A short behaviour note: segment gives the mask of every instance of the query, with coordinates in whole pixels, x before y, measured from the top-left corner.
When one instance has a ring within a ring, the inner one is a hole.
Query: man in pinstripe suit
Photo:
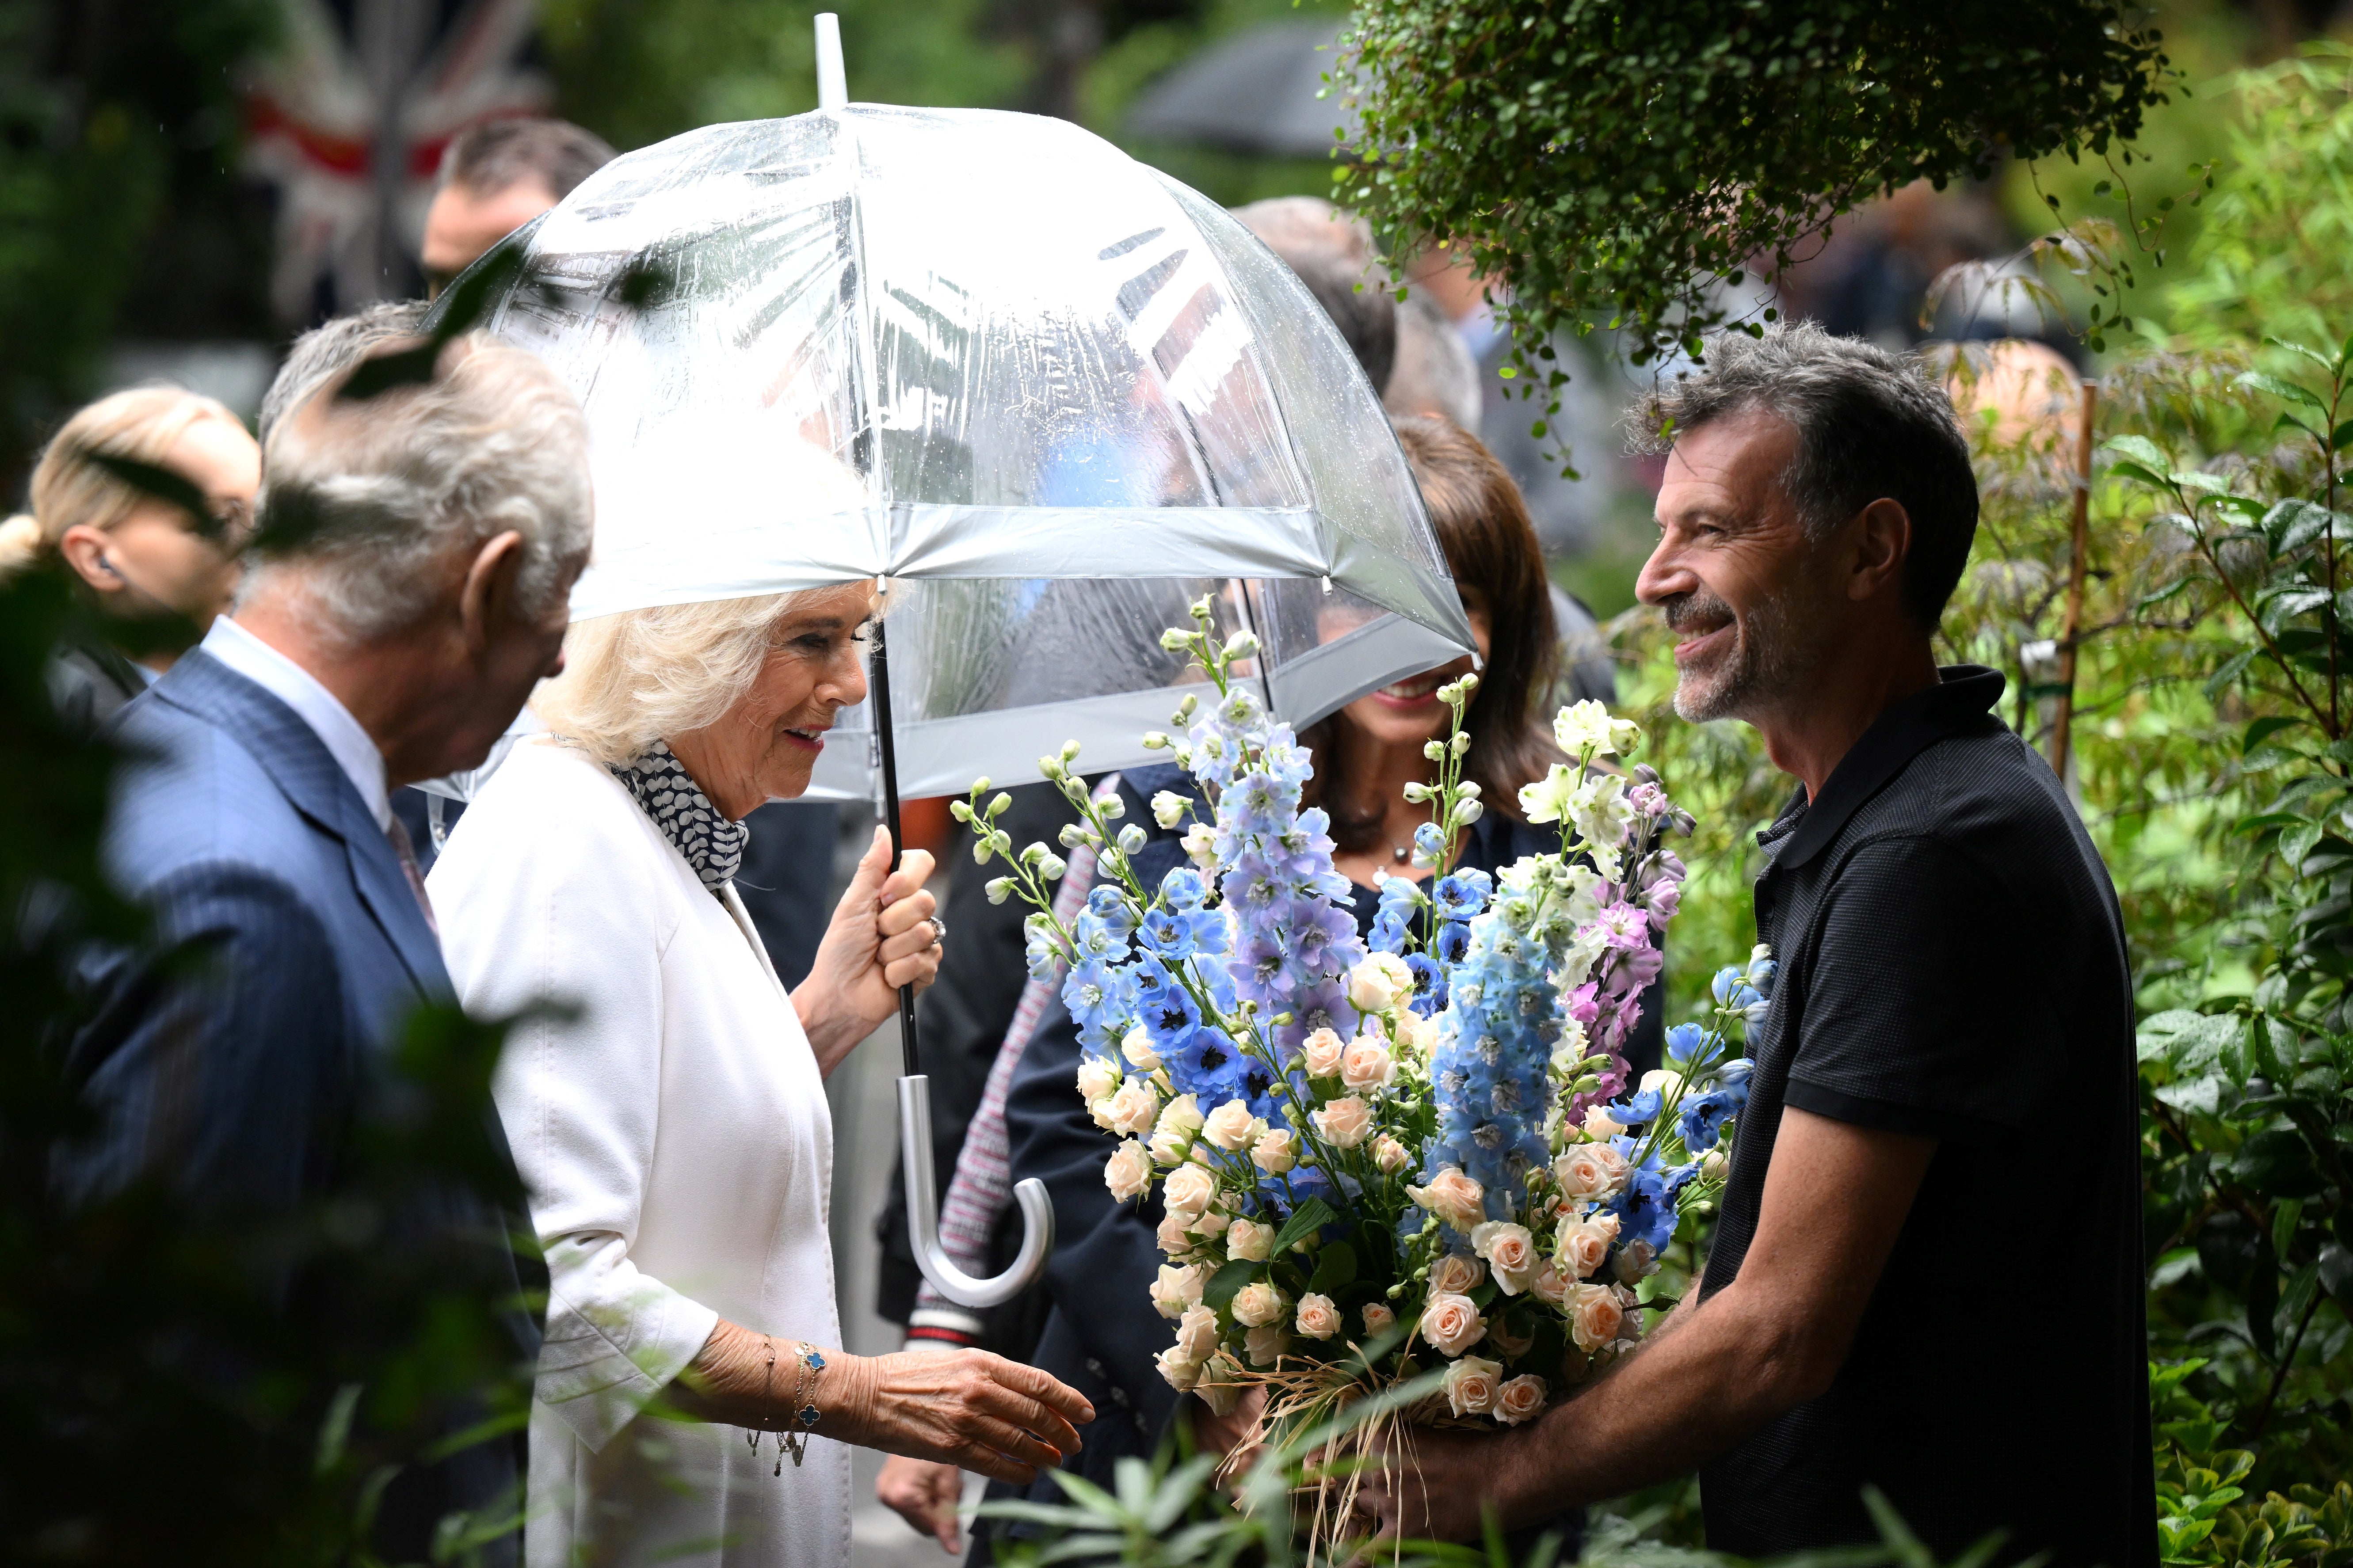
[[[358,401],[332,383],[272,434],[254,555],[237,608],[122,715],[115,736],[124,752],[106,844],[110,873],[156,916],[154,945],[93,955],[85,976],[100,1004],[73,1047],[72,1071],[99,1116],[99,1132],[62,1161],[69,1183],[94,1193],[154,1175],[178,1184],[207,1213],[267,1219],[295,1214],[334,1182],[400,1024],[418,1004],[451,998],[431,911],[387,791],[480,762],[537,680],[559,668],[569,591],[586,558],[591,520],[584,425],[572,396],[530,355],[475,334],[445,348],[430,378]],[[396,1562],[426,1558],[436,1524],[448,1510],[501,1506],[520,1475],[520,1434],[408,1473],[384,1500],[376,1545]],[[395,1227],[490,1238],[507,1231],[486,1200],[458,1192],[388,1219]],[[518,1320],[518,1358],[536,1354],[537,1325]],[[290,1279],[279,1293],[292,1313],[311,1298]],[[494,1266],[516,1280],[512,1249],[500,1246]],[[488,1560],[514,1561],[512,1535]]]

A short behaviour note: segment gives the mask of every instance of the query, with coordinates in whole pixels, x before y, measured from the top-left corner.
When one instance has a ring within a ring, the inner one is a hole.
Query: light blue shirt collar
[[[314,732],[348,777],[380,827],[388,830],[392,817],[383,756],[375,743],[348,710],[308,671],[225,614],[216,618],[201,646],[204,652],[285,702]]]

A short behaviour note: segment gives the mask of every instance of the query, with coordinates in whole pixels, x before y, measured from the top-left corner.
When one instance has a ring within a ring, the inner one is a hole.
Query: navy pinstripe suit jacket
[[[385,835],[325,745],[291,708],[197,649],[123,709],[111,731],[122,752],[105,847],[110,877],[154,914],[157,942],[139,949],[93,952],[82,972],[99,1011],[73,1043],[70,1070],[100,1114],[100,1132],[66,1163],[65,1180],[82,1192],[108,1191],[148,1173],[167,1173],[208,1206],[266,1215],[285,1213],[332,1186],[375,1065],[418,1003],[455,999],[439,949]],[[406,1510],[425,1530],[444,1508],[492,1505],[518,1476],[519,1443],[482,1445],[425,1474]],[[402,1223],[464,1226],[475,1236],[515,1231],[488,1205],[462,1194]],[[538,1325],[512,1312],[519,1357],[535,1358]],[[499,1158],[507,1153],[495,1114],[484,1109]],[[199,966],[166,958],[178,948],[204,953]]]

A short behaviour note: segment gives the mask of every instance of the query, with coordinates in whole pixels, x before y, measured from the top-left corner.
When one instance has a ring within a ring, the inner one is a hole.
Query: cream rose
[[[1383,1135],[1375,1145],[1374,1157],[1376,1164],[1384,1172],[1392,1173],[1405,1167],[1411,1161],[1409,1152],[1401,1142],[1393,1137]]]
[[[1282,1291],[1272,1285],[1262,1281],[1256,1281],[1244,1286],[1234,1297],[1230,1310],[1235,1321],[1247,1328],[1260,1327],[1275,1321],[1284,1315],[1288,1303]]]
[[[1168,1214],[1164,1216],[1155,1233],[1158,1247],[1169,1258],[1181,1258],[1197,1251],[1198,1244],[1186,1228],[1187,1216],[1182,1214]]]
[[[1644,1325],[1640,1299],[1634,1290],[1621,1285],[1612,1289],[1624,1315],[1619,1336],[1620,1342],[1630,1346],[1639,1342],[1643,1336]]]
[[[1436,1292],[1428,1299],[1418,1325],[1419,1335],[1447,1356],[1459,1356],[1485,1335],[1484,1321],[1475,1305],[1466,1296]]]
[[[1138,1071],[1150,1072],[1159,1068],[1162,1063],[1147,1032],[1140,1027],[1131,1030],[1121,1041],[1121,1056]]]
[[[1176,1350],[1173,1348],[1155,1354],[1155,1363],[1165,1380],[1180,1392],[1192,1390],[1201,1374],[1202,1367],[1199,1363],[1187,1359]]]
[[[1521,1225],[1501,1222],[1483,1222],[1472,1229],[1472,1248],[1489,1263],[1499,1288],[1507,1295],[1518,1295],[1526,1289],[1539,1259],[1532,1234]]]
[[[1313,1114],[1312,1120],[1324,1138],[1336,1148],[1345,1150],[1357,1147],[1372,1131],[1373,1123],[1371,1110],[1362,1099],[1353,1095],[1335,1100]]]
[[[1648,1093],[1655,1090],[1660,1094],[1662,1105],[1672,1105],[1683,1093],[1683,1080],[1680,1075],[1671,1070],[1661,1068],[1649,1071],[1643,1074],[1639,1083],[1639,1092]]]
[[[1347,979],[1348,1001],[1361,1011],[1371,1013],[1387,1012],[1396,1005],[1401,996],[1409,996],[1414,989],[1411,973],[1401,958],[1390,953],[1373,953],[1350,971]]]
[[[1546,1386],[1543,1378],[1534,1374],[1522,1374],[1504,1383],[1498,1390],[1493,1413],[1499,1423],[1516,1426],[1541,1413],[1546,1401]]]
[[[1179,1318],[1188,1305],[1198,1302],[1204,1285],[1201,1269],[1196,1265],[1175,1266],[1165,1264],[1159,1266],[1150,1294],[1156,1309],[1166,1318]]]
[[[1271,1223],[1235,1219],[1226,1232],[1227,1249],[1232,1258],[1250,1261],[1264,1261],[1268,1259],[1275,1229]]]
[[[1127,1135],[1139,1136],[1152,1130],[1160,1109],[1156,1095],[1149,1084],[1141,1079],[1130,1078],[1103,1104],[1103,1110],[1112,1131]]]
[[[1309,1034],[1302,1043],[1301,1053],[1305,1070],[1311,1078],[1327,1078],[1338,1071],[1345,1047],[1338,1035],[1328,1027],[1319,1027]]]
[[[1251,1160],[1258,1168],[1272,1175],[1283,1174],[1295,1167],[1297,1161],[1296,1135],[1288,1129],[1265,1131],[1251,1147]]]
[[[1264,1128],[1256,1124],[1247,1105],[1239,1100],[1231,1100],[1211,1110],[1204,1120],[1202,1135],[1217,1147],[1230,1152],[1238,1152],[1251,1143]]]
[[[1616,1339],[1623,1318],[1623,1310],[1614,1294],[1607,1286],[1581,1284],[1573,1287],[1569,1307],[1569,1321],[1572,1337],[1577,1349],[1590,1352]]]
[[[1483,1187],[1456,1166],[1447,1166],[1439,1171],[1426,1186],[1408,1186],[1407,1193],[1413,1201],[1465,1234],[1484,1219]]]
[[[1621,1135],[1626,1128],[1609,1115],[1604,1106],[1596,1104],[1588,1107],[1581,1122],[1582,1129],[1589,1138],[1605,1139]]]
[[[1530,1284],[1530,1293],[1538,1300],[1556,1309],[1565,1308],[1573,1281],[1563,1275],[1552,1261],[1547,1260],[1540,1264]]]
[[[1395,1079],[1396,1067],[1386,1041],[1368,1034],[1361,1036],[1348,1046],[1341,1063],[1341,1077],[1346,1087],[1359,1091],[1387,1086]]]
[[[1107,1161],[1104,1172],[1105,1184],[1118,1201],[1124,1202],[1141,1195],[1148,1186],[1153,1170],[1150,1154],[1142,1142],[1131,1139],[1120,1143]]]
[[[1485,1265],[1478,1258],[1459,1254],[1448,1254],[1433,1263],[1429,1276],[1428,1288],[1431,1293],[1466,1295],[1482,1282],[1486,1276]]]
[[[1396,1321],[1394,1310],[1385,1304],[1377,1301],[1366,1303],[1360,1310],[1367,1336],[1378,1335],[1393,1328]]]
[[[1216,1207],[1211,1207],[1187,1222],[1187,1228],[1189,1233],[1199,1237],[1215,1237],[1221,1235],[1230,1222],[1231,1216]]]
[[[1179,1318],[1176,1331],[1176,1348],[1179,1353],[1197,1363],[1206,1362],[1216,1350],[1219,1342],[1219,1324],[1217,1312],[1206,1305],[1196,1304],[1187,1308]]]
[[[1202,1117],[1194,1096],[1188,1093],[1171,1100],[1161,1110],[1149,1142],[1150,1152],[1158,1163],[1172,1165],[1183,1162],[1202,1123]]]
[[[1090,1055],[1083,1057],[1077,1070],[1077,1087],[1082,1100],[1092,1107],[1110,1094],[1118,1085],[1121,1076],[1117,1067],[1103,1057]]]
[[[1442,1386],[1455,1416],[1487,1413],[1494,1407],[1503,1369],[1498,1363],[1476,1356],[1465,1356],[1447,1367]]]
[[[1342,1320],[1335,1303],[1326,1295],[1312,1292],[1303,1296],[1298,1305],[1295,1321],[1296,1331],[1302,1335],[1317,1340],[1329,1340],[1341,1329]]]
[[[1556,1159],[1553,1165],[1554,1179],[1562,1197],[1572,1202],[1587,1202],[1598,1199],[1609,1194],[1609,1177],[1607,1169],[1596,1152],[1609,1147],[1603,1144],[1582,1144],[1571,1148]]]
[[[1655,1270],[1655,1251],[1647,1241],[1637,1238],[1620,1249],[1613,1270],[1619,1281],[1630,1285],[1637,1283]]]
[[[1620,1231],[1620,1216],[1612,1211],[1599,1210],[1579,1220],[1572,1216],[1563,1218],[1556,1238],[1556,1256],[1562,1270],[1580,1280],[1591,1277],[1607,1260],[1609,1249]]]
[[[1187,1223],[1206,1210],[1218,1194],[1218,1182],[1210,1173],[1198,1165],[1183,1164],[1170,1172],[1163,1183],[1163,1200],[1168,1214],[1187,1215]]]
[[[1271,1367],[1289,1347],[1290,1334],[1281,1324],[1267,1324],[1248,1329],[1244,1335],[1246,1358],[1253,1366]]]

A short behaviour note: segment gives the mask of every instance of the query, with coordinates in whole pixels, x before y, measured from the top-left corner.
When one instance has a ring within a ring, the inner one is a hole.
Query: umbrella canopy
[[[1074,736],[1095,769],[1140,763],[1139,733],[1166,721],[1184,669],[1156,640],[1193,597],[1212,594],[1227,626],[1256,632],[1270,705],[1302,726],[1372,688],[1455,657],[1472,638],[1409,472],[1374,394],[1325,316],[1287,268],[1215,204],[1064,121],[1008,113],[855,106],[783,120],[709,127],[616,160],[518,239],[522,264],[493,303],[487,325],[548,361],[580,396],[592,431],[597,514],[596,554],[573,599],[574,616],[886,578],[900,787],[909,795],[960,792],[978,772],[1013,777]],[[812,794],[871,795],[876,759],[854,709],[820,761]]]
[[[1219,42],[1168,71],[1140,94],[1125,121],[1132,135],[1176,142],[1212,146],[1244,153],[1298,158],[1326,157],[1338,143],[1356,141],[1360,130],[1356,114],[1335,96],[1324,98],[1324,78],[1336,65],[1343,27],[1328,22],[1297,21],[1261,26]]]

